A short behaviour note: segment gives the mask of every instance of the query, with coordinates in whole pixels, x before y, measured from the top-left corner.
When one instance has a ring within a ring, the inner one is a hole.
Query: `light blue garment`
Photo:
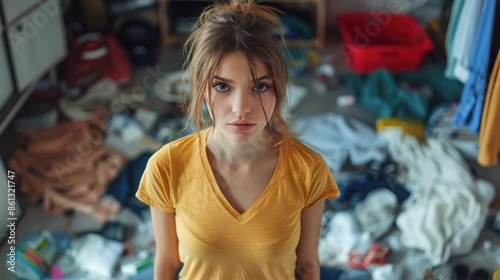
[[[484,6],[486,0],[476,0],[474,1],[465,1],[459,20],[453,44],[451,47],[451,52],[447,57],[453,61],[454,61],[451,73],[453,78],[458,80],[464,84],[468,81],[469,73],[474,46],[474,42],[478,32],[482,13]]]
[[[483,10],[477,34],[475,39],[470,67],[470,74],[462,92],[459,106],[451,123],[456,127],[461,127],[467,125],[471,132],[478,133],[479,131],[484,100],[485,93],[488,86],[488,69],[493,33],[496,0],[486,0]]]
[[[371,161],[383,161],[386,157],[386,142],[378,138],[375,130],[371,127],[351,117],[341,115],[334,113],[326,113],[317,115],[296,119],[292,127],[298,139],[322,156],[331,170],[336,172],[341,170],[343,164],[349,160],[352,165],[357,166],[365,164]]]
[[[457,32],[458,29],[460,16],[464,5],[465,0],[454,0],[451,11],[450,18],[446,34],[445,42],[445,46],[446,52],[448,56],[447,63],[445,71],[445,76],[450,79],[455,79],[453,75],[453,70],[455,66],[456,62],[456,58],[451,55]]]

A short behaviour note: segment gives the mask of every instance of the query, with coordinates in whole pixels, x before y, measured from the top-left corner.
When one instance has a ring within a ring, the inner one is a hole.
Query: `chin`
[[[258,135],[263,132],[261,131],[263,130],[256,131],[259,130],[255,128],[249,131],[235,131],[229,128],[225,128],[223,131],[226,138],[231,141],[235,143],[250,143],[258,139]]]
[[[248,133],[239,133],[241,132],[236,133],[232,132],[234,133],[226,134],[227,139],[228,139],[233,142],[238,143],[250,143],[254,140],[256,139],[255,135]]]

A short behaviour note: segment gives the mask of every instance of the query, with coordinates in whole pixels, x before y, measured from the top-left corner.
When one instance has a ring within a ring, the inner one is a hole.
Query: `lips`
[[[245,131],[251,129],[255,124],[250,122],[244,121],[238,121],[227,124],[231,127],[231,128],[237,131]]]

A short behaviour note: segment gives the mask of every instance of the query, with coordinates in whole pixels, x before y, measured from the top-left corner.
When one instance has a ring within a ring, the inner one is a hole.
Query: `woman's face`
[[[257,84],[254,83],[248,62],[245,56],[238,52],[231,52],[224,55],[221,59],[218,65],[211,83],[209,98],[212,116],[214,120],[216,131],[220,132],[229,140],[240,143],[248,143],[264,132],[265,127],[273,114],[276,101],[276,97],[273,82],[269,76],[268,69],[262,61],[257,59],[255,60],[256,70],[256,78]]]

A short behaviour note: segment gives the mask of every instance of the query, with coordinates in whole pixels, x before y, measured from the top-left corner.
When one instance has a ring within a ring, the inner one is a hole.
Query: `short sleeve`
[[[169,212],[175,212],[171,197],[171,187],[169,183],[169,175],[171,161],[170,160],[169,146],[165,145],[150,157],[140,181],[136,196],[139,200],[150,206]]]
[[[312,174],[309,189],[302,211],[306,211],[313,207],[317,202],[323,199],[328,198],[335,198],[339,197],[340,193],[337,185],[335,181],[332,173],[325,162],[322,157],[318,153],[316,163],[311,169]]]

